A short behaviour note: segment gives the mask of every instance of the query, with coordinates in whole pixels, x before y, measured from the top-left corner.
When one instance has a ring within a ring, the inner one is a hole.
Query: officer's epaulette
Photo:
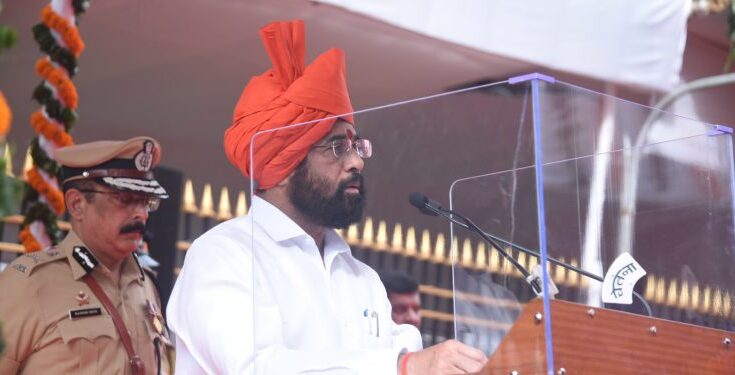
[[[28,276],[36,269],[41,266],[58,260],[66,258],[65,254],[55,247],[52,247],[45,250],[28,253],[17,258],[7,267],[11,268]]]

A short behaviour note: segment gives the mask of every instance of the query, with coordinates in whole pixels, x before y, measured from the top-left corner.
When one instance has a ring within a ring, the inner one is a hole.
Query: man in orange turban
[[[294,170],[307,154],[311,146],[328,134],[340,114],[342,120],[354,125],[351,105],[345,78],[344,52],[334,47],[321,55],[308,67],[304,67],[305,42],[304,25],[302,21],[272,23],[261,30],[261,37],[274,66],[261,75],[252,78],[242,93],[234,112],[232,126],[226,131],[224,142],[226,155],[232,164],[239,168],[243,175],[257,181],[259,190],[271,188]],[[250,149],[256,133],[277,129],[287,125],[307,124],[307,125],[260,134],[255,140],[255,148]],[[252,160],[253,172],[249,169]]]
[[[236,107],[232,125],[226,132],[224,141],[227,158],[258,186],[248,215],[222,223],[197,239],[191,246],[169,301],[168,320],[177,338],[177,373],[238,374],[353,373],[358,374],[440,374],[479,371],[486,359],[482,352],[452,340],[421,351],[421,336],[416,326],[393,323],[387,294],[376,272],[352,256],[350,248],[333,228],[345,228],[361,219],[366,196],[362,173],[365,159],[372,155],[372,143],[356,134],[346,82],[343,52],[331,48],[305,68],[304,24],[300,21],[272,23],[261,29],[261,36],[274,66],[263,74],[252,78],[245,88]]]

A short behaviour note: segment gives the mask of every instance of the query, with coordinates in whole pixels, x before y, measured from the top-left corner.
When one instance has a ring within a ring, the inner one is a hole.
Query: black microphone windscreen
[[[409,201],[412,205],[420,210],[424,214],[432,216],[437,216],[438,214],[432,210],[427,206],[428,198],[424,195],[418,192],[413,192],[409,194]]]
[[[413,192],[409,194],[409,202],[415,207],[420,209],[424,207],[427,201],[426,196],[418,192]]]

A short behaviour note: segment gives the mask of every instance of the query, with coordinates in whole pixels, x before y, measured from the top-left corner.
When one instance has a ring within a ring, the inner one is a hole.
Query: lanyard
[[[140,357],[134,351],[128,331],[122,319],[117,310],[94,278],[92,277],[91,273],[87,273],[83,278],[83,280],[89,287],[111,316],[113,322],[119,334],[128,356],[132,371],[134,375],[145,375],[144,364]]]

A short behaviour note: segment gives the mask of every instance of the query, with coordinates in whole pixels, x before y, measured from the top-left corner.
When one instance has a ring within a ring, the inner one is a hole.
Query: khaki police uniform
[[[167,348],[171,344],[163,323],[159,299],[152,281],[145,274],[132,254],[123,261],[119,285],[112,279],[110,271],[99,263],[90,272],[72,255],[75,247],[87,248],[74,233],[70,233],[58,246],[42,251],[21,256],[9,265],[0,275],[0,316],[2,320],[6,349],[0,361],[0,374],[131,374],[127,356],[110,316],[95,295],[81,279],[88,271],[95,278],[119,312],[130,334],[135,351],[146,365],[146,373],[157,374],[159,361],[163,373],[171,373]],[[94,256],[87,251],[87,256]]]
[[[172,374],[172,344],[163,320],[161,304],[153,282],[146,274],[132,253],[121,262],[119,284],[107,268],[94,257],[94,249],[89,249],[74,232],[70,231],[60,245],[38,252],[25,254],[12,262],[0,275],[0,319],[3,323],[3,335],[7,347],[0,358],[0,375],[21,373],[30,374],[132,374],[129,358],[110,314],[83,279],[88,273],[96,281],[116,309],[129,333],[134,351],[144,363],[146,374]],[[101,157],[133,160],[138,153],[123,150],[124,142],[111,144],[116,151]],[[83,159],[73,173],[107,175],[103,169],[83,168]],[[129,180],[135,173],[127,173],[118,159],[112,169],[121,172],[111,174]],[[92,147],[94,164],[104,163]]]

